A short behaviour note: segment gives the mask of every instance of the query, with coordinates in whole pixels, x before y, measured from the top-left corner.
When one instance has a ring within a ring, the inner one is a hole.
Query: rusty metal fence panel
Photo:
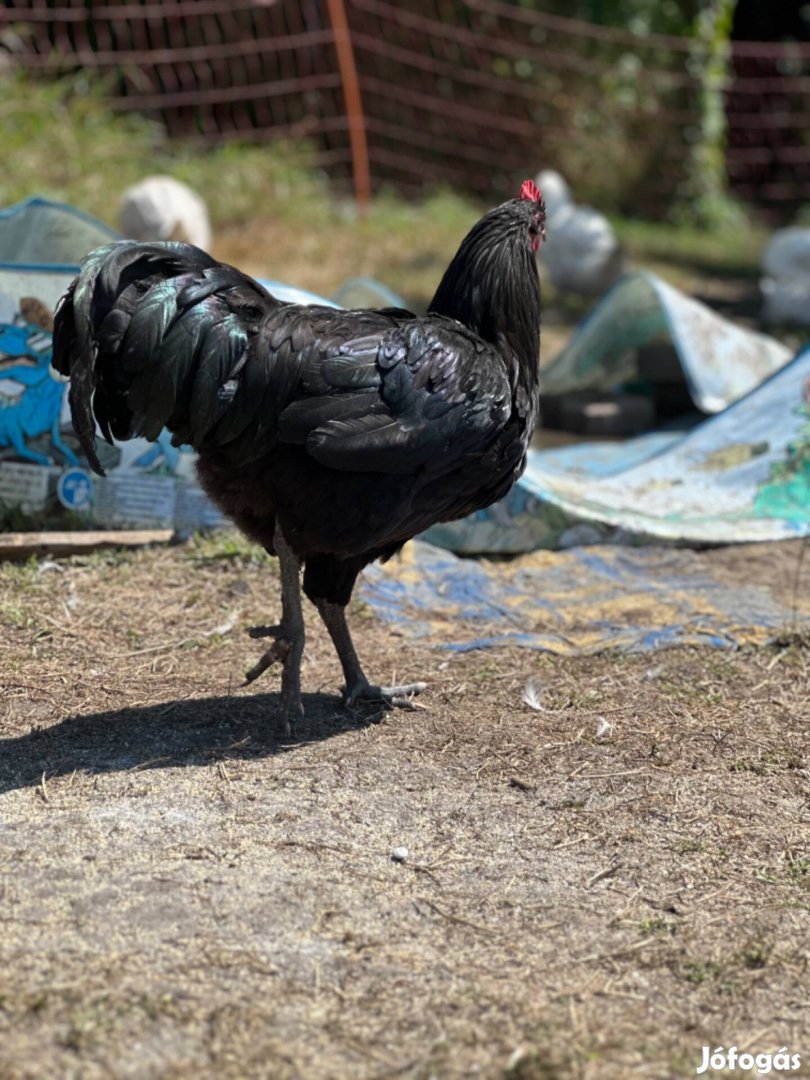
[[[686,40],[608,28],[518,7],[501,0],[191,0],[7,0],[0,12],[0,42],[22,68],[48,75],[85,67],[107,75],[117,108],[138,110],[161,119],[171,134],[207,139],[292,137],[310,139],[324,168],[337,178],[353,177],[362,196],[364,172],[374,187],[388,182],[408,190],[442,182],[489,198],[512,190],[515,176],[552,164],[574,179],[578,193],[626,211],[657,215],[665,212],[683,180],[699,112],[698,85]],[[734,48],[734,80],[727,93],[729,178],[738,194],[775,208],[794,206],[810,195],[810,50],[807,46],[737,43]]]
[[[341,79],[335,59],[334,36],[321,2],[279,3],[250,0],[154,0],[150,2],[119,2],[10,0],[0,12],[0,21],[13,28],[16,60],[29,71],[56,74],[81,68],[98,71],[113,81],[117,109],[134,109],[159,118],[172,135],[210,139],[233,138],[263,139],[278,136],[316,139],[323,163],[350,169]]]

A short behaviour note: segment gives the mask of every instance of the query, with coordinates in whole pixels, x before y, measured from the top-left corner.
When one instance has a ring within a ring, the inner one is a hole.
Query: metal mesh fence
[[[572,180],[579,195],[622,210],[651,215],[665,212],[683,181],[698,118],[699,87],[687,40],[656,35],[644,36],[525,9],[501,0],[251,0],[59,0],[7,0],[0,12],[1,42],[21,67],[50,75],[83,67],[107,74],[117,108],[138,110],[160,118],[170,133],[207,139],[292,137],[311,140],[323,165],[335,178],[354,178],[361,196],[367,181],[413,189],[442,182],[489,198],[512,190],[516,176],[554,165]],[[734,48],[734,80],[727,93],[729,178],[738,194],[778,209],[800,203],[810,192],[810,49],[806,46],[737,43]]]
[[[810,45],[794,43],[780,44],[741,42],[734,46],[733,61],[735,77],[729,89],[726,108],[729,126],[727,161],[731,186],[743,198],[756,200],[770,206],[797,206],[810,197]]]

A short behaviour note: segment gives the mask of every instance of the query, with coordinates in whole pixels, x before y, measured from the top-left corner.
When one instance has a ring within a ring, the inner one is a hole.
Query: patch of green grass
[[[740,758],[730,764],[729,769],[733,772],[749,772],[759,776],[770,775],[785,770],[801,770],[804,766],[804,760],[799,754],[778,750],[774,750],[762,754],[756,758]]]
[[[770,232],[753,218],[745,229],[729,228],[711,232],[681,223],[649,222],[632,219],[614,219],[613,224],[619,237],[634,262],[653,266],[660,263],[725,273],[734,276],[755,278],[758,274],[759,259]]]
[[[4,583],[16,589],[26,590],[35,585],[39,580],[39,564],[36,557],[32,555],[25,561],[4,563],[0,571],[0,575]]]
[[[604,693],[597,689],[581,689],[576,687],[571,689],[567,688],[561,693],[550,692],[547,701],[547,707],[551,710],[573,709],[596,710],[604,699]],[[594,735],[590,741],[597,741]]]
[[[662,676],[659,685],[666,689],[671,698],[688,704],[704,706],[721,704],[724,699],[723,693],[718,690],[714,683],[698,677],[691,680],[683,680],[671,679],[666,676]]]
[[[772,949],[762,941],[752,941],[747,944],[742,951],[740,958],[743,965],[748,969],[753,970],[757,970],[765,967],[769,960]]]
[[[639,925],[639,929],[641,933],[649,935],[663,934],[672,935],[676,933],[677,927],[674,921],[661,917],[651,917],[641,921]]]
[[[492,678],[502,673],[503,668],[497,659],[489,657],[479,665],[475,669],[470,675],[470,679],[475,682],[488,684]]]
[[[810,856],[791,856],[787,857],[787,871],[790,881],[802,888],[810,890]]]
[[[731,994],[738,988],[735,980],[730,977],[726,966],[711,960],[696,959],[685,962],[682,966],[681,972],[684,979],[695,986],[710,985],[714,991],[724,994]]]
[[[23,606],[11,603],[0,603],[0,624],[10,625],[18,629],[23,629],[31,624],[31,615],[27,608]]]
[[[675,853],[680,854],[700,853],[706,851],[706,846],[702,841],[687,839],[674,843],[672,849]]]
[[[128,567],[138,559],[144,556],[148,548],[140,548],[108,546],[100,548],[84,555],[74,556],[70,561],[75,564],[91,570],[106,568],[115,569]]]
[[[212,564],[224,562],[246,563],[252,565],[275,564],[276,560],[263,549],[249,540],[241,533],[235,529],[220,529],[209,532],[194,534],[186,546],[184,556],[196,564]]]
[[[391,241],[409,244],[415,230],[427,226],[427,232],[448,233],[456,242],[479,213],[470,201],[448,192],[433,193],[418,207],[386,189],[377,195],[366,218],[359,220],[347,190],[342,199],[330,188],[326,176],[315,166],[313,148],[305,142],[277,139],[259,144],[231,141],[212,146],[195,140],[170,139],[160,125],[136,113],[114,111],[107,102],[105,82],[89,80],[84,74],[55,81],[38,81],[20,74],[0,76],[0,115],[6,155],[15,165],[0,177],[0,205],[10,204],[37,194],[69,203],[114,226],[120,194],[128,185],[156,172],[171,175],[204,194],[215,227],[245,224],[258,217],[321,232],[335,245],[344,224],[369,242],[384,234]]]

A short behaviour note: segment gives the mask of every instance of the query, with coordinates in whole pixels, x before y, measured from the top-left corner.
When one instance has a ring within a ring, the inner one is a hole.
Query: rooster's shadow
[[[290,752],[303,744],[321,741],[381,721],[385,707],[375,706],[355,712],[345,709],[335,695],[315,693],[303,695],[305,715],[292,738],[283,737],[278,693],[243,697],[225,696],[190,699],[69,716],[54,725],[33,728],[29,733],[0,740],[0,793],[41,784],[42,780],[79,772],[87,775],[210,764],[220,761],[260,758]]]

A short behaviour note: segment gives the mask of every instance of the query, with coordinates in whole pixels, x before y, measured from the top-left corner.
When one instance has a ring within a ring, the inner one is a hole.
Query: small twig
[[[571,780],[582,773],[587,767],[588,762],[581,764],[566,776],[566,780]]]
[[[585,886],[588,888],[599,881],[609,877],[618,872],[623,866],[623,862],[618,862],[598,872],[586,881]]]
[[[552,850],[558,850],[576,845],[583,842],[593,839],[593,837],[589,834],[583,834],[578,837],[555,844],[552,846]]]
[[[588,774],[581,774],[579,779],[609,779],[639,774],[647,771],[646,767],[631,770],[612,772]]]
[[[439,915],[451,922],[471,928],[490,935],[494,935],[498,932],[490,927],[472,921],[456,915],[443,909],[433,901],[425,897],[418,898]]]
[[[599,954],[591,954],[587,956],[573,959],[573,963],[586,963],[597,962],[617,958],[650,946],[657,943],[655,938],[646,938],[631,945],[608,952]]]
[[[140,762],[130,767],[129,771],[131,772],[138,771],[149,768],[160,763],[172,760],[172,755],[165,755],[163,756],[157,757]]]

